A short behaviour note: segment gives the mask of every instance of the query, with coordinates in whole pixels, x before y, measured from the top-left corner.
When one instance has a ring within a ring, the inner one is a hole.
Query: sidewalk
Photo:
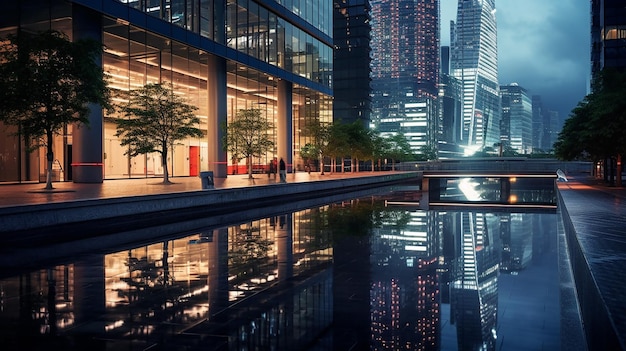
[[[624,284],[626,280],[626,188],[610,187],[598,180],[591,178],[576,177],[567,182],[557,182],[561,199],[562,210],[569,251],[581,312],[589,349],[596,350],[626,350],[626,291]]]
[[[201,179],[197,177],[173,177],[169,179],[173,184],[166,185],[162,183],[162,178],[150,178],[106,180],[101,183],[92,184],[65,182],[52,182],[54,189],[50,191],[44,189],[46,183],[0,184],[0,208],[27,205],[94,199],[114,198],[155,194],[162,194],[202,190]],[[247,174],[243,175],[230,175],[226,178],[215,178],[215,189],[259,186],[278,183],[279,179],[278,174],[275,178],[266,174],[253,174],[253,179],[249,179]],[[287,182],[310,182],[344,178],[350,178],[389,174],[394,172],[327,173],[321,176],[319,172],[312,173],[299,172],[287,174]]]

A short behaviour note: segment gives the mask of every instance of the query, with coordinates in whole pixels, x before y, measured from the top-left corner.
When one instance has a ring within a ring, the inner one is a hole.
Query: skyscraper
[[[501,116],[501,128],[500,133],[502,142],[520,154],[528,154],[532,152],[532,118],[533,114],[532,107],[532,102],[527,90],[516,83],[511,83],[513,84],[501,86],[500,90],[502,111]]]
[[[403,133],[407,138],[412,149],[417,152],[422,147],[427,145],[434,146],[436,129],[439,68],[439,0],[371,0],[372,56],[371,66],[372,88],[372,127],[384,134]]]
[[[333,35],[335,49],[334,53],[333,76],[333,115],[335,119],[344,123],[351,123],[360,120],[366,127],[370,120],[370,47],[369,0],[335,0]]]
[[[623,0],[591,0],[591,62],[592,78],[595,79],[603,68],[608,67],[626,70],[626,32],[624,29],[626,25],[626,13]]]
[[[452,35],[451,75],[461,81],[463,94],[462,107],[462,119],[459,127],[460,142],[466,149],[466,153],[470,154],[485,147],[490,147],[499,142],[500,132],[500,104],[498,74],[497,45],[497,36],[495,0],[458,0],[457,21],[452,30]]]

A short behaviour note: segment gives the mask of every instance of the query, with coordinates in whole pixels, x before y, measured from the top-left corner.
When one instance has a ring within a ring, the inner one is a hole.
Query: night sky
[[[561,121],[565,120],[573,108],[587,95],[590,76],[590,0],[496,0],[496,18],[498,30],[498,49],[499,81],[500,85],[506,85],[514,82],[529,90],[530,95],[541,95],[544,106],[548,109],[558,111]],[[457,0],[441,0],[441,45],[450,45],[449,24],[451,20],[456,21]]]

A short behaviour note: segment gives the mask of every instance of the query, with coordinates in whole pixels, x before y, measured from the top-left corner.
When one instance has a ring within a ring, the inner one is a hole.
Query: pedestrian
[[[286,167],[283,158],[280,158],[279,164],[279,168],[280,182],[285,183],[286,181]]]

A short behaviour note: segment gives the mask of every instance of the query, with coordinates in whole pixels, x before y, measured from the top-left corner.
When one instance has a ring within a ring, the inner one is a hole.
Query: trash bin
[[[199,176],[201,179],[202,189],[212,189],[214,188],[214,184],[213,171],[203,171],[202,173],[201,171]]]

